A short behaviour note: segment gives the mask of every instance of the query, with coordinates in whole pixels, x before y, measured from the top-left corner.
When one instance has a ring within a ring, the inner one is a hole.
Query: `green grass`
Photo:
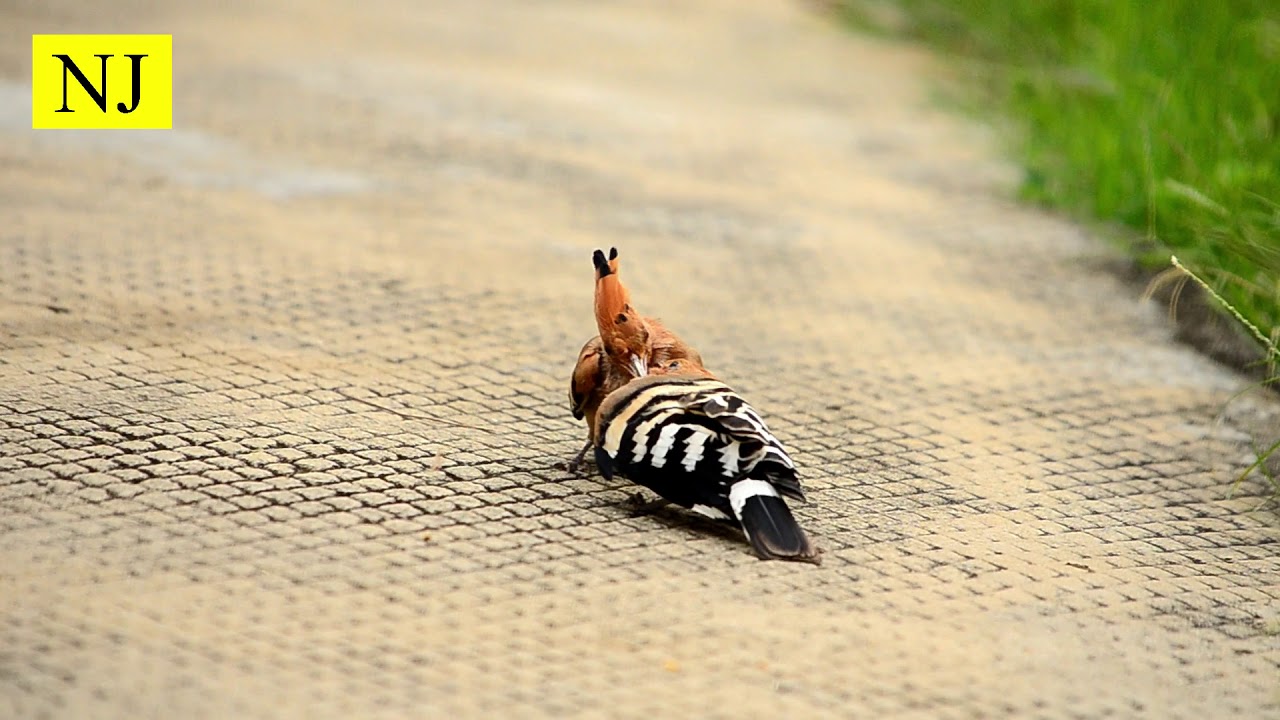
[[[1249,330],[1264,348],[1269,372],[1268,378],[1262,384],[1271,385],[1280,380],[1276,372],[1277,365],[1280,361],[1280,349],[1272,338],[1267,337],[1233,305],[1218,293],[1202,278],[1181,264],[1175,256],[1172,260],[1174,271],[1196,283],[1225,310],[1235,317],[1238,322]],[[1275,441],[1264,449],[1260,448],[1255,440],[1253,450],[1256,460],[1238,475],[1233,486],[1233,493],[1248,476],[1256,471],[1265,479],[1271,489],[1271,502],[1280,499],[1280,479],[1272,469],[1272,461],[1280,451],[1280,441]],[[1232,397],[1232,401],[1241,394],[1253,388],[1248,388]]]
[[[1280,342],[1280,3],[1266,0],[897,0],[898,30],[959,58],[972,94],[984,107],[997,106],[1015,130],[1013,150],[1025,169],[1021,192],[1025,199],[1065,211],[1080,219],[1125,225],[1137,231],[1118,234],[1132,256],[1151,268],[1166,267],[1174,253],[1269,339]],[[842,0],[841,9],[850,20],[862,23],[885,15],[865,0]]]

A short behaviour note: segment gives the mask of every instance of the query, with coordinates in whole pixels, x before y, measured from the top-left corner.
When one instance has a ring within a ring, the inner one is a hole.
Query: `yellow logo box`
[[[47,34],[32,36],[32,126],[36,129],[170,129],[172,125],[172,35],[89,35]]]

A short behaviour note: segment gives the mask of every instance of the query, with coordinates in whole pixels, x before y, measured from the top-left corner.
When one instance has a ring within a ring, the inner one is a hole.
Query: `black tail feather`
[[[762,559],[774,559],[804,561],[820,564],[821,560],[819,554],[800,527],[783,499],[779,497],[757,495],[748,498],[742,508],[739,520],[757,556]]]
[[[606,480],[612,480],[614,473],[614,465],[612,459],[600,446],[594,446],[594,452],[597,468]]]

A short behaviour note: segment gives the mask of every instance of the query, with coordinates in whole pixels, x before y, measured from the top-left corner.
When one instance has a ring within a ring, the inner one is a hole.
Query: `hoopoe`
[[[743,398],[704,369],[686,359],[677,359],[626,385],[606,397],[597,414],[594,441],[596,465],[607,480],[616,473],[659,494],[665,500],[711,518],[738,522],[758,558],[820,562],[820,555],[796,521],[784,499],[805,500],[793,460],[756,411]]]
[[[631,305],[629,293],[618,276],[618,250],[611,247],[608,259],[599,248],[592,253],[595,272],[594,310],[599,334],[586,342],[580,352],[571,377],[569,396],[571,411],[576,419],[585,419],[588,427],[588,440],[568,465],[570,472],[576,472],[595,439],[596,412],[606,396],[632,379],[646,375],[653,364],[665,364],[678,359],[687,359],[700,368],[703,363],[700,354],[654,318],[640,316]]]

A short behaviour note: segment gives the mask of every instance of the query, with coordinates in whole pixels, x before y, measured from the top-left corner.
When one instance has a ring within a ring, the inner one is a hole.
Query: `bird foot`
[[[571,459],[565,462],[558,462],[553,465],[555,469],[567,472],[573,476],[585,475],[584,467],[589,461],[587,457],[587,451],[591,448],[592,444],[589,440],[576,455]]]
[[[670,504],[667,500],[660,498],[653,500],[646,500],[644,494],[640,492],[635,492],[626,499],[625,503],[631,507],[630,516],[636,517],[650,514],[665,507]]]
[[[565,472],[572,476],[585,476],[589,474],[587,466],[589,461],[583,460],[571,460],[567,461],[561,461],[553,463],[552,467],[557,470]]]

